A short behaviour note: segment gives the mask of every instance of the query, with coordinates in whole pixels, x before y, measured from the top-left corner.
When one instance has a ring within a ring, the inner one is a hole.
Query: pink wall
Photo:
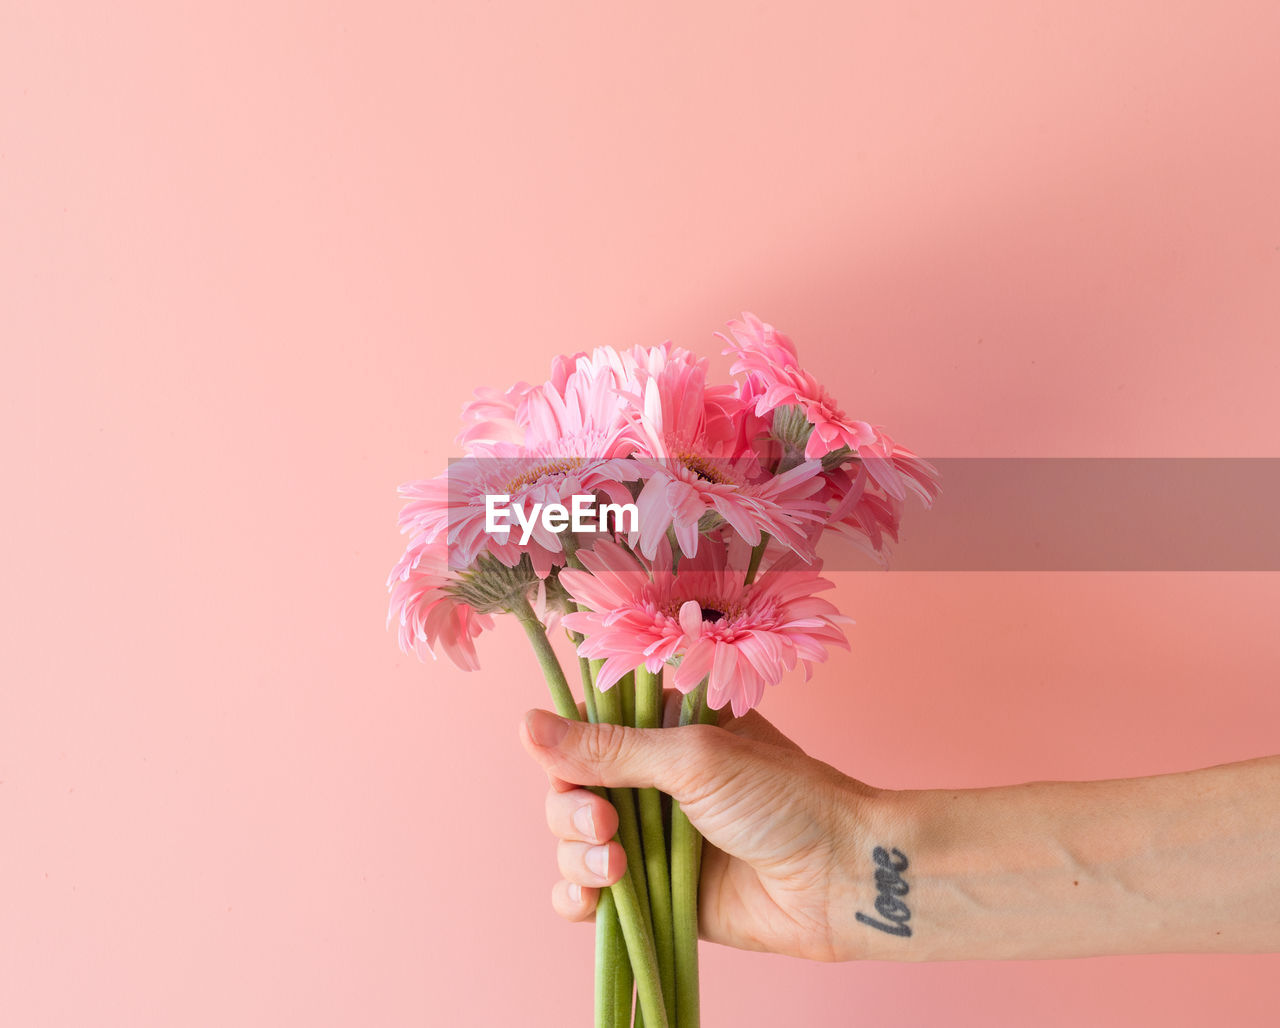
[[[400,551],[395,485],[444,467],[459,405],[474,386],[539,376],[558,350],[672,339],[711,350],[711,332],[746,308],[784,329],[848,408],[928,456],[1275,456],[1280,319],[1280,6],[1263,3],[667,4],[551,4],[19,3],[0,6],[0,334],[5,344],[4,686],[0,686],[0,1021],[7,1025],[562,1025],[587,1023],[592,933],[550,913],[555,849],[542,821],[543,778],[518,745],[517,719],[546,695],[513,625],[482,641],[481,675],[405,660],[384,628],[384,578]],[[763,710],[818,755],[879,786],[945,786],[1152,773],[1280,752],[1280,576],[1268,574],[920,574],[845,576],[838,601],[857,619],[851,655],[767,697]],[[821,965],[704,947],[707,1024],[1273,1025],[1279,957],[1151,957],[1023,964]]]

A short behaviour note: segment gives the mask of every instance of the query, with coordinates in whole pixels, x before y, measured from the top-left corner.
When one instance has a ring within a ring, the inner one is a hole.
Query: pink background
[[[8,2],[0,6],[0,329],[4,344],[4,680],[0,690],[0,1020],[11,1025],[579,1025],[589,1020],[591,932],[550,912],[555,850],[541,818],[545,780],[517,743],[517,720],[546,694],[513,624],[481,640],[482,674],[405,659],[384,627],[386,574],[400,552],[395,485],[442,469],[469,390],[543,375],[554,352],[671,339],[712,353],[712,331],[747,308],[786,331],[846,407],[927,456],[1278,456],[1274,401],[1280,378],[1280,7],[1273,3],[655,4],[163,3]],[[856,618],[852,654],[768,696],[762,710],[817,755],[878,786],[958,786],[1164,772],[1280,751],[1280,576],[1265,574],[904,574],[846,574],[837,601]],[[703,946],[707,1025],[949,1024],[954,1026],[1274,1024],[1278,956],[1162,956],[1034,963],[814,965]]]

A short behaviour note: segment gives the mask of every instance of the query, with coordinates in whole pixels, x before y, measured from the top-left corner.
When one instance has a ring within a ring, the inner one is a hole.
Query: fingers
[[[548,774],[554,792],[569,793],[578,785],[656,788],[684,803],[697,796],[705,796],[741,772],[744,759],[755,766],[768,756],[763,749],[753,751],[749,743],[765,743],[768,750],[803,751],[753,710],[740,718],[733,718],[726,709],[719,712],[720,726],[690,725],[673,729],[640,729],[616,724],[593,724],[563,719],[545,710],[528,711],[520,730],[522,743]]]
[[[599,888],[584,886],[561,879],[553,886],[551,896],[553,910],[561,917],[572,922],[593,921],[599,893]]]
[[[560,840],[557,849],[557,862],[561,874],[568,882],[596,889],[619,881],[626,868],[625,850],[616,840],[597,845],[569,840]]]
[[[554,783],[546,796],[545,808],[547,823],[552,833],[560,839],[597,844],[604,843],[613,837],[618,828],[617,810],[607,800],[584,789],[573,787],[568,791],[559,791]]]
[[[552,907],[558,915],[571,922],[593,920],[600,887],[620,879],[625,863],[625,853],[618,844],[611,841],[619,826],[616,809],[607,800],[581,788],[567,784],[553,776],[546,798],[546,818],[551,831],[560,840],[557,858],[563,878],[552,889]]]
[[[559,839],[557,856],[560,872],[568,882],[590,889],[612,884],[620,879],[626,866],[625,852],[620,844],[613,839],[618,827],[617,810],[605,799],[581,788],[561,793],[553,787],[546,796],[546,818],[551,831]],[[564,892],[559,899],[568,908],[577,909],[588,902]],[[594,908],[594,896],[590,896],[590,907]],[[553,906],[558,900],[553,895]]]
[[[591,724],[563,719],[545,710],[528,711],[521,726],[521,737],[525,747],[553,779],[587,785],[657,788],[680,800],[687,782],[701,777],[705,786],[707,773],[718,770],[716,756],[735,741],[731,735],[711,726],[686,726],[675,730],[634,728],[611,724]]]
[[[590,863],[600,867],[602,858],[611,882],[620,878],[625,862],[625,854],[620,858],[610,849],[600,858],[592,856],[589,865],[588,852],[593,847],[609,843],[618,828],[617,810],[605,799],[550,775],[552,781],[545,800],[547,825],[562,842],[576,845],[558,850],[557,858],[565,877],[553,886],[551,897],[553,911],[569,922],[593,921],[599,893],[599,884],[605,884],[604,879],[590,870]]]

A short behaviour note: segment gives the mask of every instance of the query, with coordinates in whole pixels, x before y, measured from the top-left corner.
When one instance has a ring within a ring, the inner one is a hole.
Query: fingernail
[[[586,839],[596,838],[594,822],[591,805],[587,803],[578,808],[573,814],[571,819],[574,826]]]
[[[567,892],[572,903],[579,904],[582,900],[582,887],[577,883],[569,883]]]
[[[535,744],[545,748],[555,747],[564,737],[568,729],[568,723],[564,719],[545,711],[536,710],[530,712],[526,719],[526,723],[529,733]]]
[[[586,853],[585,858],[586,867],[602,879],[608,877],[609,851],[609,846],[606,844],[590,848]]]

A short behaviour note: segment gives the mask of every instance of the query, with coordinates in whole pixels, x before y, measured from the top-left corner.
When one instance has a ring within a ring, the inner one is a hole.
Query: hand
[[[621,878],[626,854],[615,840],[617,815],[610,803],[572,784],[657,788],[675,797],[706,840],[700,880],[700,935],[711,942],[820,960],[875,959],[904,960],[1041,959],[1141,953],[1280,952],[1280,755],[1151,777],[1080,782],[1039,782],[971,789],[875,790],[808,756],[757,713],[708,725],[644,730],[564,721],[543,711],[530,711],[521,730],[525,746],[552,778],[546,817],[559,842],[560,881],[552,892],[555,910],[572,921],[592,916],[599,888]],[[595,874],[588,854],[599,846],[608,859],[603,874]],[[896,866],[883,867],[886,851]]]
[[[617,812],[607,800],[577,786],[655,787],[676,799],[705,840],[701,867],[699,925],[702,939],[739,948],[831,961],[854,957],[845,938],[857,900],[866,898],[869,875],[859,885],[850,874],[870,848],[867,821],[880,793],[806,754],[754,710],[737,719],[721,711],[722,724],[649,729],[570,722],[536,709],[525,716],[521,741],[552,779],[545,806],[548,824],[559,840],[558,860],[563,879],[552,889],[553,908],[571,922],[593,917],[599,888],[618,881],[625,867],[625,851],[613,837],[617,827]],[[680,696],[668,690],[668,724]]]

